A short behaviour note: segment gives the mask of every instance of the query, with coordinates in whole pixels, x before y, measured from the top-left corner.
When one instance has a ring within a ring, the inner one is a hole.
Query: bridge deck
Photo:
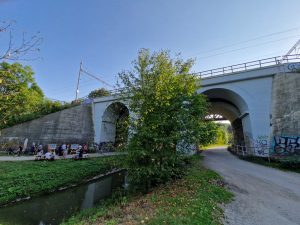
[[[227,75],[244,72],[256,69],[260,69],[270,67],[280,66],[284,64],[291,63],[300,62],[300,54],[295,54],[297,55],[290,55],[283,57],[280,56],[263,59],[248,62],[229,66],[213,69],[204,71],[197,73],[196,73],[200,78],[205,79],[211,78],[213,77]]]

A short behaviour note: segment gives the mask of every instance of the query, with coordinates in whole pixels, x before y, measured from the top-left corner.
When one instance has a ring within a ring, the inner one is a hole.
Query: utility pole
[[[285,60],[287,59],[288,55],[290,55],[293,51],[295,56],[296,55],[297,55],[300,50],[300,38],[291,49],[283,56],[282,57],[281,61],[280,61],[281,63]]]
[[[80,63],[80,67],[78,75],[77,85],[76,90],[76,95],[75,100],[79,99],[78,98],[79,90],[79,86],[80,78],[82,70],[82,60]]]

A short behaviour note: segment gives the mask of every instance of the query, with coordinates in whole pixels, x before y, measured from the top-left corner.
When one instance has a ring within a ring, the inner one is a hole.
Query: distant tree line
[[[4,128],[7,127],[41,117],[41,116],[61,110],[67,108],[71,106],[71,104],[63,104],[58,101],[54,101],[50,100],[45,97],[43,92],[40,88],[35,81],[34,77],[34,73],[29,66],[24,66],[18,63],[14,63],[10,64],[6,62],[2,62],[0,65],[0,128]]]

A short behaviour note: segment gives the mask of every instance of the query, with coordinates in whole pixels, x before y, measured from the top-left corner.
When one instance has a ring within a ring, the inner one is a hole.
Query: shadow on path
[[[229,188],[235,195],[234,200],[225,207],[225,224],[238,225],[300,225],[300,174],[290,172],[286,172],[242,160],[231,154],[224,148],[215,148],[203,152],[204,157],[204,165],[209,168],[218,172],[223,177]]]

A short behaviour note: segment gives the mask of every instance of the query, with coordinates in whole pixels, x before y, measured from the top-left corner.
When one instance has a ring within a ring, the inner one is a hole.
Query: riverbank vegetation
[[[0,205],[10,202],[19,198],[25,198],[40,195],[58,190],[60,188],[74,184],[79,184],[94,176],[108,172],[115,168],[119,168],[123,167],[122,163],[124,160],[124,154],[119,156],[113,156],[96,158],[92,158],[88,160],[77,161],[69,160],[58,160],[50,162],[48,161],[26,161],[4,162],[0,162]]]
[[[202,224],[209,225],[216,224],[221,224],[223,212],[220,204],[230,201],[232,194],[226,190],[220,176],[214,172],[205,168],[201,164],[201,156],[194,156],[189,164],[186,175],[184,177],[153,188],[148,194],[142,195],[138,194],[118,195],[95,208],[83,211],[75,216],[64,222],[63,225],[67,225],[108,224],[112,225],[119,224],[149,224],[153,225],[162,224]]]
[[[149,50],[143,49],[139,52],[137,59],[133,63],[133,69],[119,74],[122,90],[122,95],[124,99],[130,98],[129,104],[130,112],[134,115],[129,122],[130,139],[126,150],[128,153],[127,166],[129,173],[129,178],[131,186],[138,191],[147,192],[150,188],[175,178],[181,177],[185,172],[181,166],[185,159],[184,154],[188,154],[196,147],[195,143],[210,143],[216,132],[214,123],[205,120],[205,116],[208,114],[209,106],[205,96],[196,92],[200,87],[200,81],[198,77],[190,72],[194,61],[190,59],[185,61],[179,58],[179,57],[172,59],[168,51],[162,51],[151,53]]]
[[[148,50],[142,49],[133,63],[133,70],[119,73],[122,91],[121,96],[128,103],[131,116],[125,127],[129,129],[129,139],[125,149],[128,154],[123,156],[104,158],[97,158],[86,161],[66,161],[62,160],[53,162],[8,162],[0,164],[0,180],[5,182],[0,183],[0,205],[16,199],[47,193],[68,185],[82,182],[88,177],[107,172],[113,168],[125,167],[128,171],[129,183],[129,195],[119,195],[106,203],[104,208],[98,208],[78,214],[85,217],[73,217],[67,223],[72,224],[97,222],[95,224],[118,224],[128,220],[135,224],[141,223],[156,224],[219,224],[222,213],[218,203],[229,201],[231,194],[226,191],[220,178],[217,174],[200,166],[199,158],[191,159],[188,155],[196,150],[198,144],[207,145],[220,137],[224,139],[223,131],[218,133],[217,125],[205,119],[209,112],[209,104],[205,96],[197,92],[200,87],[200,78],[191,72],[193,60],[171,59],[169,51],[163,51],[152,53]],[[26,84],[26,88],[32,88]]]

